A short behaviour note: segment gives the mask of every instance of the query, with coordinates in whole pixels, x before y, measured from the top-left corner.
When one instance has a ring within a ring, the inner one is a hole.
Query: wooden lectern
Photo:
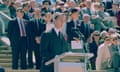
[[[62,54],[58,56],[57,56],[53,59],[52,59],[45,63],[45,65],[50,65],[48,64],[54,63],[54,72],[87,72],[87,65],[86,65],[89,58],[90,58],[94,55],[93,54],[87,53],[77,53],[67,52]]]

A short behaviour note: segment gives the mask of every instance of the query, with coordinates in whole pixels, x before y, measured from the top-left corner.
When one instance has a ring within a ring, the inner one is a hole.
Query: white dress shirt
[[[56,31],[57,36],[59,36],[60,29],[59,31],[58,29],[54,27],[55,33]]]
[[[18,23],[20,30],[20,34],[22,37],[22,29],[20,24],[20,20],[17,16]],[[25,24],[24,26],[24,21],[25,20],[21,19],[22,21],[22,25],[25,32],[25,36],[26,35]]]

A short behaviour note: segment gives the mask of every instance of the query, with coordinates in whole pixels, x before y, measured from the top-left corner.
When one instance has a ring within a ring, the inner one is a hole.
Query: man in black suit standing
[[[41,62],[40,51],[39,47],[40,43],[40,40],[41,34],[44,30],[45,32],[46,26],[46,24],[43,24],[41,21],[41,13],[39,12],[41,12],[39,8],[35,8],[34,11],[34,19],[30,20],[28,27],[29,33],[28,31],[29,35],[28,34],[29,38],[29,42],[28,57],[28,64],[29,68],[33,68],[33,64],[34,66],[33,62],[32,58],[33,60],[33,54],[32,56],[33,52],[34,51],[35,56],[35,60],[36,64],[35,62],[36,68],[36,69],[40,69]]]
[[[16,19],[12,20],[9,21],[8,26],[8,36],[10,40],[12,49],[12,68],[14,69],[18,69],[19,60],[20,58],[20,65],[21,69],[26,69],[27,68],[26,63],[26,56],[27,46],[26,48],[27,44],[27,40],[26,35],[27,37],[26,31],[26,27],[25,26],[28,22],[27,21],[23,19],[23,12],[22,8],[18,8],[16,11],[16,15],[17,15]]]
[[[67,27],[66,31],[68,36],[68,41],[70,44],[72,40],[79,40],[79,37],[77,33],[75,33],[77,32],[73,30],[77,29],[79,29],[80,24],[79,23],[79,10],[75,8],[72,8],[71,11],[71,19],[68,23],[67,21]],[[78,30],[78,31],[79,31],[80,30]]]
[[[55,18],[54,25],[55,26],[51,31],[47,32],[44,32],[41,37],[40,50],[41,48],[40,52],[41,50],[42,62],[41,71],[39,72],[54,72],[54,68],[53,64],[51,64],[47,66],[45,65],[45,61],[46,62],[53,58],[57,55],[59,55],[67,51],[68,51],[68,45],[63,36],[61,32],[61,30],[64,24],[65,24],[63,19],[64,15],[60,13],[59,13],[55,15],[54,20]]]

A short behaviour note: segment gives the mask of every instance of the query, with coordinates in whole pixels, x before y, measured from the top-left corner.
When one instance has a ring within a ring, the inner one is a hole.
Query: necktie
[[[87,25],[88,37],[90,34],[90,25],[89,24]]]
[[[88,9],[88,13],[91,17],[91,12],[89,7]]]
[[[58,33],[58,37],[61,38],[60,33],[59,31]]]
[[[78,22],[74,21],[74,28],[77,29],[77,23]]]
[[[21,35],[22,37],[26,36],[25,33],[24,27],[21,19],[20,21],[21,31]]]
[[[36,19],[37,28],[39,31],[39,19]]]
[[[115,46],[117,53],[119,50],[118,45]]]
[[[87,28],[87,24],[84,24],[85,32]]]

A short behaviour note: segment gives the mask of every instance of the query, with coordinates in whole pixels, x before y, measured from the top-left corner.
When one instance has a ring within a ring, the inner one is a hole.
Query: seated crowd
[[[101,0],[71,0],[59,0],[55,2],[51,3],[50,0],[45,0],[41,3],[36,3],[36,1],[32,0],[28,1],[21,4],[22,2],[17,1],[11,2],[7,5],[10,12],[10,16],[14,19],[8,22],[8,36],[11,42],[13,59],[12,62],[12,68],[17,70],[19,66],[18,62],[20,57],[20,64],[21,69],[32,68],[34,68],[33,55],[34,51],[36,69],[40,69],[44,71],[43,72],[48,72],[44,70],[44,68],[49,70],[49,69],[54,66],[51,65],[47,67],[43,65],[44,61],[46,61],[54,57],[54,56],[70,50],[70,47],[71,41],[75,40],[73,41],[83,40],[84,44],[83,47],[85,51],[86,52],[93,53],[94,57],[90,58],[90,62],[92,67],[92,69],[101,70],[101,69],[114,68],[116,72],[117,72],[120,66],[119,61],[120,63],[120,45],[119,40],[120,36],[116,28],[120,26],[120,15],[119,2],[112,1],[112,0],[108,2],[107,1],[105,2]],[[63,40],[55,39],[53,38],[57,38],[54,35],[54,30],[59,36],[59,30],[63,38]],[[26,58],[26,53],[28,53],[28,58]],[[52,51],[50,47],[53,47],[54,50]],[[25,25],[22,27],[20,23],[24,23],[22,25]],[[49,72],[53,72],[52,69]],[[67,47],[65,48],[63,50],[63,47]],[[48,48],[47,46],[49,46],[49,50]],[[52,53],[53,52],[53,54],[49,54]],[[50,55],[49,57],[47,56]]]

